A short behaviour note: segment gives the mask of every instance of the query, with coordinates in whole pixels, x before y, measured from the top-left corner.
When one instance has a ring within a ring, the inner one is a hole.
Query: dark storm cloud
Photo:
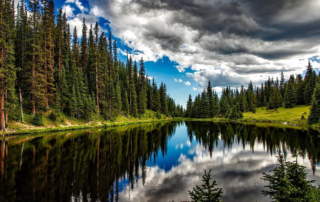
[[[278,22],[278,18],[285,12],[289,12],[313,1],[314,0],[282,0],[260,1],[254,0],[224,1],[205,1],[187,0],[183,1],[161,0],[150,1],[150,0],[135,0],[131,2],[141,5],[139,12],[149,12],[150,10],[159,10],[164,12],[173,11],[177,12],[172,17],[168,24],[180,23],[193,29],[199,32],[198,40],[203,36],[218,33],[222,33],[226,35],[245,36],[250,38],[259,39],[266,41],[295,40],[316,36],[319,40],[320,31],[319,20],[315,19],[304,22]],[[265,53],[259,53],[251,52],[249,48],[244,46],[229,46],[226,44],[216,44],[216,48],[208,48],[209,51],[215,51],[220,54],[225,54],[246,53],[253,54],[266,59],[276,59],[303,53],[303,51],[297,50],[294,51],[290,50],[284,51],[280,53],[276,51]],[[179,36],[169,35],[158,29],[156,32],[152,28],[145,33],[145,37],[159,41],[164,49],[170,49],[176,51],[184,41]],[[224,37],[227,41],[228,36]],[[297,19],[302,16],[296,16]],[[228,43],[228,41],[223,42]]]
[[[245,85],[251,80],[255,83],[262,82],[269,77],[278,77],[281,70],[286,70],[286,75],[302,73],[305,67],[299,59],[306,59],[319,54],[320,28],[320,5],[319,0],[220,0],[181,0],[177,1],[171,0],[89,0],[91,5],[99,8],[99,15],[109,20],[114,34],[125,41],[129,47],[140,52],[139,58],[144,57],[148,61],[156,61],[164,56],[177,63],[176,67],[180,72],[187,71],[188,76],[198,82],[201,87],[206,86],[209,79],[214,87],[235,86]],[[215,71],[215,67],[223,71]]]

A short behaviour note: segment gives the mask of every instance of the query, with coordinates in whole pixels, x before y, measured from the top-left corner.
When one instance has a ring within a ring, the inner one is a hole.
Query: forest
[[[87,27],[85,19],[83,19],[82,37],[78,39],[78,32],[75,26],[72,34],[65,14],[61,8],[56,16],[55,7],[53,0],[34,0],[25,2],[21,0],[16,9],[12,0],[0,0],[0,129],[4,130],[9,120],[24,122],[23,114],[28,113],[34,116],[35,122],[42,117],[43,112],[51,111],[50,117],[56,120],[61,112],[73,118],[91,120],[101,117],[106,120],[112,120],[119,115],[137,117],[144,113],[147,109],[173,117],[180,116],[183,112],[183,107],[175,104],[174,100],[167,94],[166,84],[161,83],[160,87],[146,75],[143,58],[139,61],[133,61],[132,57],[128,55],[126,64],[118,59],[117,54],[118,50],[116,40],[112,38],[111,30],[107,35],[99,30],[98,22]]]
[[[242,112],[249,112],[256,113],[256,107],[263,107],[267,110],[273,110],[277,111],[279,107],[292,108],[296,105],[304,105],[311,106],[310,115],[308,118],[308,124],[311,125],[319,122],[320,114],[320,88],[319,84],[320,78],[320,74],[317,75],[310,62],[309,61],[304,78],[299,74],[295,76],[292,74],[286,82],[283,72],[281,70],[280,82],[278,78],[275,79],[270,78],[260,85],[262,87],[254,86],[251,81],[246,88],[242,85],[240,89],[236,88],[232,90],[230,86],[223,89],[221,96],[219,99],[217,92],[213,92],[210,81],[209,81],[206,89],[192,100],[192,96],[190,94],[187,103],[186,113],[184,116],[194,118],[206,118],[223,117],[233,119],[243,118]]]

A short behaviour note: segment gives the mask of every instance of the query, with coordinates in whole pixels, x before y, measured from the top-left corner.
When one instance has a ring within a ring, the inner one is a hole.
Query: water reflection
[[[303,152],[298,162],[305,165],[309,174],[308,179],[316,179],[320,184],[320,172],[315,168],[319,165],[320,151],[320,139],[318,133],[314,131],[303,131],[290,129],[268,128],[236,124],[221,124],[206,122],[171,122],[167,123],[150,124],[94,131],[51,134],[41,137],[22,137],[0,141],[0,201],[168,201],[179,201],[190,200],[187,191],[200,182],[204,169],[212,169],[213,176],[223,190],[224,194],[223,201],[270,201],[263,197],[260,190],[263,189],[264,183],[261,179],[262,173],[271,170],[277,163],[275,154],[278,149],[286,151],[285,155],[288,160],[292,159],[291,152],[296,151]]]

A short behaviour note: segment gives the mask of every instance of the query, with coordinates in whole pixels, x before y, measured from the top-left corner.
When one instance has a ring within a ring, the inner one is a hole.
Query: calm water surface
[[[302,153],[298,159],[299,163],[305,166],[308,173],[308,179],[313,179],[320,183],[320,135],[314,131],[304,131],[289,129],[267,128],[237,124],[222,124],[206,122],[170,122],[117,128],[77,132],[52,133],[43,135],[31,136],[8,137],[0,140],[0,201],[26,201],[30,202],[55,201],[63,202],[74,201],[173,201],[189,201],[188,191],[194,186],[201,183],[201,177],[205,170],[212,169],[213,178],[223,190],[223,202],[263,202],[271,200],[262,196],[261,191],[266,184],[261,180],[262,172],[267,172],[275,167],[277,163],[276,153],[280,149],[285,152],[286,160],[293,160],[292,151],[298,151]]]

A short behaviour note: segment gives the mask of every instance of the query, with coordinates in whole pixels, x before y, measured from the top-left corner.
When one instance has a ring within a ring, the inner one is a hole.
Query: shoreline
[[[6,132],[4,131],[0,132],[0,137],[4,137],[17,135],[36,134],[38,133],[55,132],[69,131],[76,130],[81,130],[95,128],[105,128],[122,126],[140,124],[157,122],[172,121],[177,121],[181,119],[179,118],[174,118],[176,119],[169,118],[165,118],[167,119],[147,120],[133,121],[123,122],[113,123],[111,122],[103,124],[97,125],[80,125],[76,126],[60,127],[51,128],[37,129],[29,129],[17,131],[10,131]]]
[[[315,127],[310,126],[305,124],[292,123],[288,121],[286,122],[281,121],[277,120],[263,119],[251,119],[251,120],[247,118],[238,120],[230,120],[226,118],[193,118],[179,117],[177,118],[172,118],[153,120],[127,121],[129,122],[108,123],[97,125],[83,125],[63,127],[48,128],[40,129],[28,129],[19,131],[15,131],[1,132],[0,135],[2,137],[18,135],[35,134],[39,133],[54,132],[71,131],[88,129],[99,128],[105,128],[122,126],[126,126],[139,124],[152,123],[170,121],[203,121],[207,122],[226,123],[237,123],[255,125],[261,127],[267,127],[288,128],[300,130],[307,130],[311,128],[315,130],[320,130]]]

